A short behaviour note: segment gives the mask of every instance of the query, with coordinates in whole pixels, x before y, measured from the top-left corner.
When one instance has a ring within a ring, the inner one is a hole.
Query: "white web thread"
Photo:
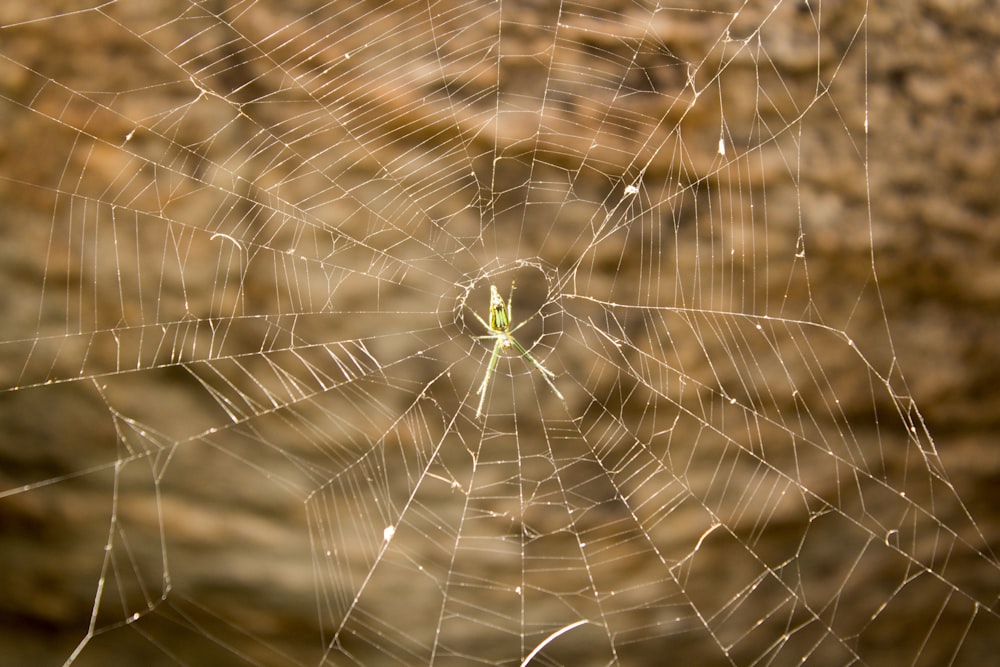
[[[168,64],[184,97],[165,104],[146,83],[98,89],[73,80],[74,73],[5,59],[39,90],[27,99],[4,93],[7,107],[67,133],[61,176],[6,180],[52,197],[48,246],[24,246],[43,265],[35,330],[12,329],[1,341],[13,369],[3,388],[56,402],[60,385],[97,397],[116,429],[114,460],[74,461],[73,472],[10,484],[0,499],[17,502],[113,472],[106,494],[112,508],[88,624],[67,659],[134,654],[130,631],[141,635],[145,654],[195,662],[219,655],[253,664],[423,664],[465,658],[492,664],[594,664],[631,664],[673,645],[693,646],[684,661],[866,663],[882,659],[865,641],[919,589],[937,608],[912,659],[937,654],[937,634],[960,662],[976,622],[996,628],[997,558],[945,474],[915,405],[896,391],[897,362],[871,361],[853,341],[854,314],[826,325],[813,298],[800,200],[792,246],[770,237],[783,182],[800,197],[801,148],[818,101],[831,104],[849,136],[841,105],[827,93],[851,48],[837,55],[831,76],[817,67],[816,89],[790,115],[767,114],[783,95],[795,102],[794,80],[773,63],[789,45],[766,37],[790,3],[741,4],[727,15],[670,6],[601,12],[567,2],[505,23],[513,8],[458,3],[444,12],[331,3],[268,28],[275,17],[260,3],[238,3],[211,14],[199,3],[163,3],[177,15],[150,21],[113,2],[92,11],[8,21],[4,31],[90,19],[139,43],[147,57]],[[557,401],[525,359],[505,353],[493,379],[483,424],[471,417],[485,363],[462,308],[485,312],[477,291],[518,279],[516,322],[526,318],[524,345],[545,358],[566,401]],[[716,145],[683,138],[682,127],[716,88],[722,127]],[[753,120],[724,96],[748,56],[758,66]],[[261,591],[272,593],[298,631],[269,631]],[[520,67],[543,74],[537,100],[507,78]],[[875,605],[863,598],[873,570],[894,583]],[[496,32],[462,45],[462,30],[493,19]],[[983,591],[965,584],[959,568],[971,561],[983,571]],[[686,43],[666,19],[707,33]],[[806,4],[821,52],[822,9]],[[91,118],[129,129],[117,136]],[[670,96],[651,113],[640,102]],[[132,98],[153,106],[137,118]],[[303,592],[317,613],[301,615]],[[220,137],[237,132],[234,151]],[[840,372],[847,362],[861,383]]]

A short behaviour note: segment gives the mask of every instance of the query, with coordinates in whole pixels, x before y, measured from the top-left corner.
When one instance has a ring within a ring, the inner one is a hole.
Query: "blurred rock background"
[[[62,382],[0,393],[0,650],[2,664],[60,664],[85,634],[102,568],[113,600],[116,569],[143,562],[149,601],[159,599],[164,569],[174,586],[156,618],[133,631],[94,637],[79,664],[177,664],[172,647],[151,647],[148,637],[194,637],[187,664],[242,664],[230,650],[198,641],[209,627],[260,665],[317,662],[316,586],[310,540],[318,524],[295,491],[311,483],[258,485],[231,456],[238,444],[174,449],[172,445],[227,419],[188,375],[172,368],[104,378],[99,373],[115,368],[114,344],[75,338],[73,332],[236,312],[226,280],[238,263],[207,236],[141,225],[139,212],[179,220],[251,221],[275,248],[294,231],[276,217],[278,196],[307,208],[315,195],[322,218],[343,220],[343,229],[364,237],[366,209],[398,220],[400,236],[410,232],[406,206],[380,199],[379,168],[425,140],[468,148],[460,157],[436,150],[426,164],[419,155],[404,167],[416,183],[442,165],[489,174],[493,152],[515,156],[534,145],[538,182],[554,182],[585,155],[602,163],[602,174],[581,173],[573,186],[581,200],[602,202],[608,179],[648,163],[643,182],[653,198],[680,170],[668,151],[653,156],[645,140],[667,141],[669,127],[604,132],[580,121],[592,91],[585,82],[568,82],[554,126],[533,145],[534,124],[485,125],[494,98],[437,116],[425,92],[441,85],[439,63],[414,57],[412,95],[375,86],[380,60],[362,52],[373,36],[420,30],[419,12],[388,3],[263,3],[243,13],[239,2],[121,2],[78,14],[74,2],[5,3],[0,9],[0,143],[2,374],[4,390],[32,379],[71,379],[84,368],[100,381]],[[987,1],[809,2],[822,13],[823,37],[818,43],[806,3],[781,3],[762,34],[762,61],[745,58],[724,68],[724,118],[747,134],[756,109],[785,122],[815,97],[817,51],[832,92],[807,110],[804,136],[779,136],[751,173],[717,172],[712,186],[746,194],[727,203],[768,208],[769,247],[795,247],[802,229],[807,249],[809,294],[762,280],[737,306],[789,297],[788,317],[813,317],[849,334],[874,366],[915,399],[951,480],[988,542],[996,545],[1000,463],[997,322],[1000,309],[1000,189],[996,188],[1000,16]],[[730,15],[677,14],[657,25],[671,56],[650,47],[645,95],[622,113],[671,118],[672,105],[685,109],[686,63],[710,53]],[[551,43],[554,12],[545,3],[505,3],[511,50],[531,54]],[[368,154],[326,156],[323,148],[345,140],[335,124],[317,132],[313,120],[352,109],[380,118]],[[873,410],[868,377],[833,339],[829,350],[810,340],[833,380],[861,388],[846,400],[848,416]],[[490,6],[444,2],[434,7],[464,29],[455,51],[495,38]],[[593,59],[579,63],[596,72],[630,48],[628,40],[567,19]],[[240,312],[272,314],[292,309],[275,301],[274,268],[246,275]],[[438,213],[475,238],[480,211],[468,208],[470,184],[458,181],[454,193],[430,192]],[[682,118],[687,146],[714,146],[719,130],[719,104],[705,101]],[[301,155],[315,157],[301,178],[265,150],[255,153],[257,126],[270,127]],[[500,85],[533,99],[544,80],[545,58],[513,60]],[[594,211],[585,207],[540,241],[550,257],[564,257]],[[458,68],[451,73],[452,103],[489,90],[491,72]],[[798,271],[776,255],[747,255],[749,268],[783,282]],[[135,228],[136,249],[79,240],[110,226]],[[715,646],[685,646],[683,633],[674,649],[690,664],[724,664]],[[889,664],[912,619],[887,630],[871,664]],[[997,570],[974,562],[961,586],[996,590]],[[594,253],[599,272],[611,275],[631,252],[618,246]],[[963,665],[996,649],[995,640],[973,627]],[[340,187],[354,189],[364,206],[321,194],[328,169]],[[299,84],[318,97],[334,84],[338,94],[325,111],[295,97]],[[345,279],[338,295],[358,311],[371,295]],[[786,178],[767,158],[801,155],[798,180]],[[759,25],[772,6],[748,7],[730,32]],[[112,563],[103,552],[112,510],[122,527]],[[160,448],[144,468],[115,477],[114,465]],[[525,173],[515,165],[497,172],[512,200]],[[178,256],[179,270],[141,279],[144,267],[165,267],[164,251]],[[315,76],[292,84],[274,63],[293,63]],[[937,518],[966,525],[956,504],[941,500]],[[337,52],[312,47],[335,29],[346,35]],[[253,453],[244,458],[279,471],[283,456]],[[890,422],[897,404],[876,395],[874,412]],[[586,350],[568,348],[564,366],[586,367]],[[718,168],[710,155],[687,166],[702,177]],[[231,610],[229,631],[212,614],[207,599]],[[911,456],[887,435],[882,455]],[[246,349],[259,331],[238,331],[231,338]],[[927,657],[948,655],[944,639],[924,648]],[[165,470],[161,497],[142,499]],[[344,331],[382,325],[352,317]],[[629,664],[661,664],[659,651]],[[384,237],[371,242],[388,248],[399,239]],[[594,100],[598,110],[611,108],[611,98]],[[200,91],[181,72],[197,72]],[[693,265],[676,268],[681,276],[700,270]],[[86,258],[80,248],[110,253]]]

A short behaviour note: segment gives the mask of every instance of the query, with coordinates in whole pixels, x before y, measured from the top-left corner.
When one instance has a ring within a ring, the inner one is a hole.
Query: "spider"
[[[531,355],[512,335],[524,322],[510,330],[513,294],[516,284],[512,281],[510,294],[506,303],[501,297],[495,285],[490,286],[491,292],[488,323],[475,312],[470,311],[489,333],[478,338],[488,338],[496,340],[493,349],[483,381],[476,394],[480,396],[476,414],[477,418],[481,417],[487,389],[496,367],[502,350],[514,348],[537,369],[553,391],[562,400],[566,400],[553,382],[555,374],[546,368]]]

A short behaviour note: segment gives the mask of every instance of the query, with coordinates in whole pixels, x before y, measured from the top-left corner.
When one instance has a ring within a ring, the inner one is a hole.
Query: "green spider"
[[[510,294],[506,304],[501,297],[495,285],[490,286],[491,293],[488,323],[475,312],[470,311],[489,333],[479,338],[489,338],[495,341],[484,379],[477,392],[480,398],[476,414],[477,418],[481,417],[488,385],[495,371],[502,350],[514,348],[539,371],[544,379],[560,400],[566,400],[553,382],[555,374],[546,368],[531,355],[512,335],[524,322],[510,330],[512,307],[512,301],[515,284],[512,280]]]

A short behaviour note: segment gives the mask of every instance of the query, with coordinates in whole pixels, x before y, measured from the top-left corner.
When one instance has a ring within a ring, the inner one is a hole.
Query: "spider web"
[[[984,664],[998,649],[1000,568],[989,541],[952,484],[902,374],[883,305],[868,189],[867,4],[818,2],[305,2],[7,2],[0,16],[6,239],[3,381],[3,652],[21,664],[585,665]],[[476,394],[495,344],[473,313],[487,320],[490,284],[505,295],[514,282],[512,316],[517,338],[554,376],[562,401],[515,350],[503,350],[478,420]]]

